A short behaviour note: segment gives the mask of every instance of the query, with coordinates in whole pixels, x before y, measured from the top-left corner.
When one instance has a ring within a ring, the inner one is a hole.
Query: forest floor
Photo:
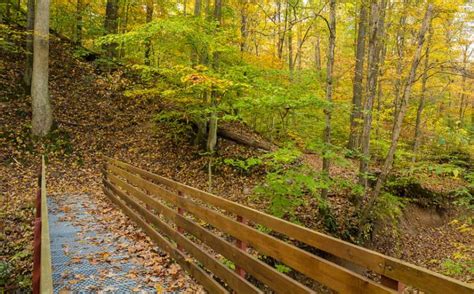
[[[104,210],[112,206],[102,193],[101,174],[102,155],[113,157],[203,190],[208,190],[207,158],[189,142],[175,137],[168,125],[153,123],[153,117],[167,106],[159,102],[152,102],[125,97],[124,92],[135,83],[119,69],[107,74],[101,72],[91,63],[82,61],[74,56],[74,48],[68,43],[54,38],[51,42],[50,75],[50,94],[54,112],[56,128],[47,139],[47,147],[43,147],[31,139],[31,98],[24,94],[21,84],[25,56],[20,52],[2,51],[0,62],[0,159],[1,226],[2,230],[0,254],[1,262],[9,267],[0,269],[0,282],[13,288],[31,286],[33,202],[36,191],[36,179],[41,153],[48,153],[47,181],[49,194],[60,195],[84,193],[93,197]],[[375,238],[370,247],[445,274],[449,274],[466,281],[472,281],[472,276],[461,275],[455,271],[447,272],[443,264],[445,259],[456,260],[460,258],[474,260],[473,231],[457,220],[457,215],[448,213],[441,215],[413,207],[401,220],[396,245],[393,239]],[[212,192],[223,197],[264,210],[265,206],[251,197],[253,188],[264,179],[264,172],[246,175],[228,166],[221,166],[213,176]],[[219,158],[244,158],[261,155],[261,151],[246,147],[227,140],[219,139]],[[313,217],[317,206],[310,205],[297,210],[304,225],[316,229],[322,229],[321,221]],[[330,201],[338,218],[351,211],[352,207],[346,196],[330,195]],[[186,285],[193,285],[192,281],[167,258],[160,258],[162,262],[158,275],[171,271]],[[143,251],[153,254],[152,243],[145,237]],[[117,225],[116,232],[120,234],[137,234],[128,230],[121,230]],[[124,217],[120,211],[114,211],[121,223]],[[314,156],[309,159],[317,167],[319,159]]]

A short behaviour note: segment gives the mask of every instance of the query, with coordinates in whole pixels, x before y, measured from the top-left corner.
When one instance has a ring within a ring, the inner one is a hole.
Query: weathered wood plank
[[[194,188],[157,175],[109,157],[104,157],[111,163],[121,168],[137,174],[146,179],[169,187],[185,193],[191,197],[198,199],[235,214],[240,215],[254,222],[265,226],[275,231],[286,235],[294,239],[366,268],[380,274],[402,282],[406,284],[431,293],[449,293],[474,294],[474,287],[465,283],[417,266],[350,243],[306,228],[275,217],[245,206]]]
[[[46,182],[46,168],[45,159],[43,155],[42,158],[41,181],[41,246],[40,269],[40,293],[53,293],[52,270],[51,256],[49,227],[48,216],[47,195]]]
[[[219,261],[177,231],[154,215],[148,210],[109,182],[104,181],[104,184],[124,201],[129,206],[134,209],[149,222],[154,225],[166,235],[177,243],[177,245],[181,246],[192,256],[200,262],[214,274],[220,278],[230,286],[234,290],[238,293],[263,293],[259,289],[244,279],[243,279]]]
[[[309,253],[301,249],[238,222],[228,217],[207,208],[197,205],[194,201],[181,197],[163,188],[140,177],[118,168],[114,166],[109,166],[109,169],[115,173],[119,173],[123,176],[130,182],[143,189],[183,208],[217,228],[228,234],[243,241],[247,242],[263,254],[271,256],[313,279],[337,291],[348,293],[389,293],[393,291],[392,290],[324,259]]]
[[[313,291],[287,276],[283,274],[247,253],[237,249],[230,243],[198,225],[194,222],[180,215],[173,210],[147,195],[143,192],[128,184],[110,173],[107,178],[114,184],[125,190],[134,197],[145,203],[171,221],[182,227],[187,231],[205,243],[214,250],[243,268],[250,274],[274,290],[278,293],[308,293]]]
[[[197,265],[191,261],[171,243],[162,236],[148,224],[136,213],[129,208],[113,194],[113,192],[104,187],[104,192],[109,198],[113,202],[122,209],[124,213],[138,225],[161,249],[165,251],[200,283],[211,293],[229,293],[229,292]]]

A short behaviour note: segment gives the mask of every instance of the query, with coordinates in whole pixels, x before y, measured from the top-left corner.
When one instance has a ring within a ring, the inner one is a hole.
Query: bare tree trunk
[[[297,30],[297,50],[295,58],[296,60],[295,62],[298,70],[301,70],[302,68],[302,48],[303,42],[301,29],[301,25],[298,25]]]
[[[403,10],[400,18],[398,31],[397,36],[396,45],[398,61],[396,71],[395,91],[394,104],[394,122],[393,126],[394,127],[397,116],[400,108],[401,92],[403,85],[403,81],[402,77],[404,65],[405,51],[405,27],[407,15],[408,5],[408,0],[404,0]],[[393,127],[392,131],[393,132]]]
[[[322,71],[321,70],[321,59],[320,42],[320,36],[319,33],[316,37],[315,47],[314,58],[315,67],[318,72]]]
[[[286,1],[286,8],[284,13],[285,13],[283,21],[283,30],[281,27],[282,23],[281,16],[281,0],[277,2],[278,32],[278,39],[277,56],[279,60],[282,60],[283,56],[283,50],[288,21],[288,9],[289,11],[288,5],[288,1]]]
[[[27,32],[26,39],[26,55],[25,70],[23,78],[24,85],[27,93],[31,95],[31,83],[33,67],[33,31],[34,27],[35,5],[35,0],[28,0],[27,5],[27,23],[26,28]]]
[[[377,92],[376,96],[377,100],[376,99],[377,104],[376,111],[376,118],[375,137],[378,138],[380,129],[380,115],[382,102],[383,92],[383,85],[384,65],[386,56],[387,46],[387,40],[386,30],[388,30],[388,24],[386,29],[385,20],[391,18],[386,16],[386,11],[390,12],[390,7],[387,11],[387,2],[383,1],[382,5],[381,20],[379,23],[380,47],[380,55],[378,63],[379,63],[379,70],[377,86],[376,92]]]
[[[48,64],[49,58],[49,18],[50,0],[38,0],[36,7],[34,25],[34,53],[33,60],[32,83],[31,93],[32,95],[32,131],[33,135],[42,136],[40,137],[47,135],[50,131],[53,119],[51,106],[49,97],[48,84],[49,68]]]
[[[362,107],[363,77],[365,53],[365,45],[367,21],[367,3],[362,0],[359,16],[359,18],[356,51],[356,58],[354,74],[353,94],[352,101],[352,110],[350,120],[350,133],[349,137],[348,148],[352,150],[358,149],[359,145],[360,127],[360,122],[362,118],[362,114],[361,107]]]
[[[5,10],[6,8],[5,17],[6,21],[9,22],[11,21],[11,5],[10,0],[7,0],[6,2],[6,6]]]
[[[209,128],[207,144],[207,150],[210,154],[214,153],[217,142],[217,130],[218,124],[217,109],[217,101],[216,92],[212,90],[211,93],[211,100],[210,107],[212,108],[209,123]],[[222,20],[222,0],[215,0],[214,5],[214,18],[220,25]],[[218,71],[219,65],[219,54],[214,52],[213,61],[213,68]]]
[[[291,79],[294,70],[293,55],[293,37],[292,26],[290,26],[289,25],[287,34],[288,50],[288,68],[290,73],[290,77]]]
[[[187,0],[183,0],[183,16],[186,16],[187,14]]]
[[[194,16],[200,16],[201,14],[201,9],[202,3],[201,5],[201,0],[195,0],[194,12]]]
[[[153,0],[147,0],[146,5],[146,23],[150,23],[151,22],[153,17],[154,5]],[[151,42],[150,38],[147,38],[145,44],[145,65],[149,65],[151,64],[150,60],[151,46]]]
[[[473,49],[469,55],[468,53],[470,46],[470,44],[469,44],[465,46],[463,54],[463,67],[462,82],[460,100],[459,116],[460,126],[464,126],[464,117],[466,106],[467,108],[468,101],[466,101],[466,84],[467,66],[469,59],[470,56],[474,51]]]
[[[417,37],[417,44],[406,85],[404,89],[400,109],[395,124],[394,131],[392,135],[391,145],[385,160],[381,173],[378,178],[377,182],[368,204],[368,209],[370,209],[373,203],[380,193],[386,178],[391,169],[399,138],[404,117],[405,116],[411,94],[412,87],[415,81],[417,68],[420,62],[422,49],[425,38],[425,35],[430,26],[433,12],[433,4],[429,3],[427,7],[423,22]]]
[[[325,110],[325,124],[324,137],[325,149],[323,155],[323,163],[322,172],[325,177],[329,178],[330,172],[330,166],[331,162],[330,160],[329,153],[331,142],[331,121],[333,93],[333,72],[335,51],[336,37],[336,0],[330,0],[329,5],[330,5],[329,28],[329,38],[327,62],[327,74],[326,95],[326,99],[328,103],[328,106]],[[328,189],[322,189],[322,197],[327,197]]]
[[[372,115],[374,100],[376,93],[376,88],[379,71],[379,53],[380,49],[379,42],[379,34],[380,8],[376,0],[372,0],[371,4],[371,8],[369,30],[370,34],[369,37],[368,62],[367,97],[364,104],[364,118],[361,142],[361,146],[362,156],[360,160],[359,175],[359,183],[367,189],[367,181],[368,167],[370,159],[370,136],[372,125]]]
[[[240,30],[241,34],[240,51],[243,52],[247,51],[247,47],[248,29],[248,22],[247,18],[248,8],[248,0],[244,0],[240,2],[242,6],[241,9],[241,23]]]
[[[74,42],[75,44],[80,46],[82,42],[82,37],[83,17],[83,11],[82,11],[84,6],[83,4],[83,0],[77,0],[76,7],[76,20],[75,35]]]
[[[429,60],[430,48],[431,38],[432,34],[430,34],[428,38],[427,44],[425,52],[424,69],[422,79],[422,84],[420,98],[417,110],[415,129],[414,135],[413,156],[412,161],[415,162],[421,141],[421,119],[425,104],[426,91],[426,87],[428,78],[429,64]]]
[[[106,7],[106,13],[104,27],[106,34],[116,34],[118,31],[118,0],[107,0]],[[107,51],[108,55],[112,58],[117,57],[117,49],[116,51],[117,44],[110,44],[105,47]]]

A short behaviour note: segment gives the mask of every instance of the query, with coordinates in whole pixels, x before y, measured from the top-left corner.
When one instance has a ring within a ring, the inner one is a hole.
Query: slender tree
[[[400,109],[395,124],[390,147],[386,157],[380,174],[370,200],[369,205],[369,210],[374,201],[379,195],[392,166],[394,157],[396,151],[404,117],[406,113],[411,94],[412,88],[416,80],[416,72],[420,62],[423,44],[425,40],[425,35],[430,26],[433,12],[433,4],[429,3],[427,7],[422,24],[417,37],[416,44],[416,48],[407,80],[403,93]]]
[[[352,150],[359,148],[360,122],[362,118],[362,109],[363,77],[363,73],[365,57],[367,17],[367,3],[363,0],[361,4],[359,15],[357,40],[356,51],[356,57],[354,75],[352,105],[352,110],[350,120],[350,133],[349,137],[348,148]]]
[[[325,150],[323,156],[323,166],[322,170],[324,175],[329,178],[330,168],[330,162],[331,164],[329,153],[331,142],[331,116],[332,112],[333,90],[333,86],[334,79],[333,75],[334,61],[336,38],[336,0],[330,0],[329,4],[330,8],[329,23],[329,38],[327,59],[326,74],[326,98],[328,105],[325,110],[325,125],[324,134]],[[322,196],[326,197],[329,189],[322,189]]]
[[[39,136],[44,136],[49,133],[53,122],[52,111],[49,97],[48,84],[49,68],[48,64],[49,58],[49,28],[50,0],[38,0],[36,7],[34,25],[34,41],[33,39],[34,48],[31,92],[32,96],[32,134]]]
[[[319,72],[321,71],[321,58],[320,41],[320,37],[319,33],[316,37],[314,51],[314,62],[316,70]]]
[[[106,34],[114,34],[118,33],[118,0],[107,0],[106,7],[106,13],[105,18],[104,27]],[[110,44],[106,46],[106,48],[107,54],[112,58],[117,57],[117,44]]]
[[[240,13],[241,15],[240,31],[241,35],[240,46],[240,51],[243,52],[247,51],[248,28],[248,7],[249,3],[247,2],[250,0],[242,0],[240,5],[241,5]]]
[[[147,0],[146,3],[146,23],[150,23],[152,21],[153,17],[154,8],[154,4],[153,0]],[[147,38],[145,41],[145,65],[150,65],[151,42],[150,38]]]
[[[401,93],[404,82],[402,73],[405,66],[405,38],[406,30],[405,32],[409,1],[405,0],[403,2],[402,14],[399,21],[399,25],[397,33],[396,42],[397,59],[398,59],[397,63],[395,81],[394,90],[395,94],[394,101],[394,121],[393,126],[394,128],[395,124],[396,118],[400,109]],[[393,132],[393,127],[392,131]]]
[[[35,0],[28,0],[27,5],[27,23],[26,28],[27,32],[26,39],[26,54],[25,71],[23,77],[23,82],[26,90],[28,94],[31,94],[31,83],[33,67],[33,32],[34,26],[35,4]]]
[[[469,60],[471,56],[474,51],[474,48],[469,51],[470,47],[470,44],[468,44],[464,46],[463,53],[463,65],[462,72],[461,93],[460,98],[459,117],[460,125],[462,126],[464,125],[464,121],[465,111],[467,107],[468,104],[466,91],[468,90],[466,89],[467,83],[466,84],[467,77],[467,66],[469,62]]]
[[[76,7],[76,21],[75,36],[74,41],[76,45],[80,45],[82,44],[82,40],[83,20],[83,13],[84,5],[83,0],[77,0]]]
[[[430,57],[430,49],[432,33],[430,33],[428,38],[427,45],[425,51],[424,64],[424,68],[422,76],[422,81],[420,97],[417,109],[414,137],[413,151],[414,155],[413,156],[412,161],[415,162],[419,147],[421,143],[421,129],[422,113],[424,109],[426,96],[427,87],[427,83],[429,76],[428,76]]]
[[[376,88],[379,71],[379,60],[380,44],[379,40],[380,28],[379,24],[381,15],[380,11],[380,7],[376,0],[372,0],[371,5],[369,30],[370,34],[369,36],[368,57],[368,71],[366,97],[364,105],[364,119],[361,140],[361,146],[362,156],[360,160],[359,175],[359,183],[367,189],[367,180],[368,168],[370,157],[370,137],[372,125],[372,115],[374,100],[376,93]]]
[[[215,91],[211,90],[211,105],[210,105],[212,109],[210,118],[209,123],[209,128],[207,144],[207,151],[212,154],[215,150],[216,145],[217,141],[217,123],[218,125],[217,110],[215,109],[217,106],[217,97]],[[222,18],[222,0],[215,0],[214,5],[214,18],[217,23],[221,24]],[[215,52],[213,56],[213,61],[212,63],[214,70],[218,70],[219,66],[219,59],[220,57],[218,52]]]

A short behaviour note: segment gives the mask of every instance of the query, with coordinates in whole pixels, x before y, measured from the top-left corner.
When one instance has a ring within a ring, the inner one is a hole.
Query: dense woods
[[[15,96],[1,91],[0,102],[6,104],[26,96],[31,106],[30,124],[22,138],[31,143],[29,155],[50,150],[51,157],[63,161],[64,152],[52,152],[64,125],[82,127],[96,123],[59,119],[62,110],[50,95],[51,85],[62,87],[49,79],[50,39],[59,39],[71,48],[70,58],[94,65],[94,72],[108,77],[109,88],[123,92],[123,97],[112,102],[121,111],[128,111],[127,117],[141,117],[140,106],[148,111],[147,121],[163,130],[153,141],[168,140],[173,143],[167,152],[180,154],[182,146],[192,146],[204,176],[200,181],[209,192],[223,191],[220,179],[229,170],[252,184],[242,199],[260,209],[282,218],[319,229],[358,244],[363,244],[401,256],[394,248],[404,216],[415,206],[446,212],[472,232],[474,205],[474,65],[474,2],[467,0],[357,0],[351,1],[329,0],[72,0],[19,0],[0,2],[0,70],[5,78],[8,74],[7,54],[14,54],[21,63],[21,74]],[[437,271],[470,281],[474,277],[472,255],[464,252],[462,257],[436,260]],[[25,148],[17,142],[19,135],[2,126],[0,138],[5,150]],[[228,141],[252,150],[229,154]],[[85,95],[72,88],[67,92],[95,101],[104,93]],[[98,116],[113,122],[112,115],[92,111],[91,118]],[[18,159],[1,154],[5,165]],[[150,150],[139,156],[147,159]]]

